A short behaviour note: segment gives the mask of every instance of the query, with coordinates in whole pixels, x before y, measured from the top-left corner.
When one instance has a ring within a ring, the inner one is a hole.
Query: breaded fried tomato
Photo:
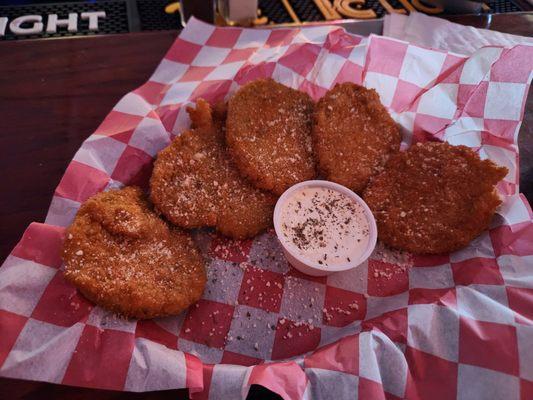
[[[150,208],[140,189],[135,187],[127,188],[100,193],[87,200],[80,208],[72,224],[67,231],[62,253],[65,269],[64,276],[87,298],[98,305],[124,316],[142,319],[176,315],[201,298],[206,282],[206,274],[203,259],[189,235],[179,230],[169,228]]]
[[[376,91],[348,82],[336,85],[321,98],[316,105],[313,130],[313,140],[320,173],[327,179],[346,186],[359,193],[365,188],[372,176],[382,168],[389,156],[399,150],[401,137],[399,129],[382,104]]]
[[[214,227],[220,232],[233,238],[240,239],[252,237],[272,224],[272,214],[276,199],[272,194],[255,188],[244,178],[239,173],[226,150],[224,135],[225,110],[219,105],[213,110],[208,103],[199,99],[195,109],[188,109],[192,122],[192,129],[175,138],[172,143],[158,154],[150,182],[151,198],[157,210],[174,224],[184,228]]]
[[[240,172],[253,182],[259,188],[271,191],[278,195],[282,194],[285,190],[296,183],[314,178],[316,174],[311,139],[313,101],[306,93],[295,90],[269,79],[260,79],[247,84],[238,90],[228,103],[228,109],[226,139],[228,147]]]
[[[390,158],[382,172],[374,178],[366,189],[363,197],[376,217],[379,239],[392,247],[414,253],[429,254],[448,253],[464,247],[486,229],[501,201],[494,186],[507,175],[507,168],[498,166],[489,160],[481,160],[477,154],[466,146],[453,146],[446,143],[429,142],[424,144],[418,143],[405,152],[398,153]]]

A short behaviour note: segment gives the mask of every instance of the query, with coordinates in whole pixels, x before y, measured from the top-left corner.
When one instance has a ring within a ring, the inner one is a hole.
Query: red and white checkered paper
[[[193,20],[177,39],[147,83],[123,97],[95,132],[82,144],[57,188],[45,224],[33,223],[0,269],[0,372],[2,376],[98,388],[137,391],[188,388],[195,396],[213,399],[244,398],[251,384],[261,384],[288,399],[428,399],[532,399],[533,393],[533,228],[531,208],[518,191],[518,152],[516,142],[531,77],[533,47],[484,47],[469,58],[378,36],[362,39],[333,26],[294,29],[262,30],[215,27]],[[272,77],[317,99],[337,82],[350,81],[374,88],[404,132],[403,149],[415,141],[442,140],[475,148],[481,155],[509,168],[509,173],[498,189],[505,200],[489,230],[462,251],[443,256],[423,257],[394,253],[380,246],[367,262],[351,271],[318,278],[303,276],[287,264],[271,231],[248,241],[236,242],[202,231],[195,235],[209,261],[209,281],[201,301],[178,317],[138,322],[119,319],[86,301],[62,277],[59,253],[65,230],[82,201],[99,191],[128,184],[146,185],[155,155],[190,124],[184,107],[200,97],[213,101],[227,97],[245,83],[260,77]]]

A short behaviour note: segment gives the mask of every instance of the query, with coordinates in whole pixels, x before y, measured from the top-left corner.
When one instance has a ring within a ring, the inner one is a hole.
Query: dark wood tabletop
[[[55,188],[70,161],[84,139],[92,133],[117,101],[126,93],[141,85],[151,74],[177,35],[177,31],[162,31],[150,33],[141,33],[46,40],[32,40],[12,42],[0,42],[0,170],[2,174],[0,181],[0,264],[21,236],[25,228],[33,221],[43,221]],[[139,395],[74,388],[48,384],[0,378],[0,398],[13,399],[67,398],[72,399],[122,399],[143,398],[147,399],[184,398],[184,391],[157,392]],[[457,16],[449,19],[459,23],[533,37],[533,12],[491,16]],[[526,117],[520,133],[521,177],[522,189],[531,201],[533,193],[533,164],[524,160],[533,160],[533,101],[530,95],[526,107]]]

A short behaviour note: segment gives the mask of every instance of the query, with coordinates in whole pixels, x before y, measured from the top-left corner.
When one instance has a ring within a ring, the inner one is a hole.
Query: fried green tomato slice
[[[276,197],[270,193],[257,189],[246,179],[240,175],[226,149],[224,138],[225,111],[222,105],[213,108],[206,102],[199,99],[195,109],[188,109],[192,122],[192,129],[175,138],[170,145],[159,153],[154,165],[153,173],[150,181],[151,199],[157,209],[172,223],[183,228],[214,227],[223,234],[236,239],[250,238],[272,225],[272,215]]]
[[[257,187],[280,195],[291,186],[299,182],[315,178],[316,174],[311,138],[313,101],[306,93],[287,87],[270,79],[253,81],[241,87],[229,101],[228,106],[226,141],[230,152],[240,172],[245,176]]]
[[[418,143],[405,152],[401,152],[391,157],[382,172],[373,179],[365,191],[363,197],[375,215],[378,229],[378,237],[386,244],[394,248],[421,254],[435,254],[451,252],[465,247],[488,227],[495,212],[501,201],[494,186],[507,175],[507,168],[498,166],[490,160],[481,160],[477,154],[466,146],[453,146],[446,143],[428,142]]]
[[[152,211],[141,190],[135,186],[101,193],[88,199],[80,208],[72,224],[67,230],[62,255],[65,266],[64,276],[89,300],[104,308],[127,317],[143,319],[176,315],[200,299],[206,283],[205,262],[190,236],[182,231],[171,228]]]
[[[327,179],[343,185],[359,193],[363,191],[372,176],[376,174],[384,165],[390,155],[399,151],[401,140],[401,135],[398,127],[382,104],[376,91],[349,82],[336,85],[318,101],[315,111],[313,131],[313,140],[320,173]]]

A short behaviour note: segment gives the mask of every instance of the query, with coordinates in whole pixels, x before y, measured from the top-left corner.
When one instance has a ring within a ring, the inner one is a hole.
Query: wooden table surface
[[[117,101],[126,93],[141,85],[153,71],[177,35],[175,31],[152,32],[49,40],[33,40],[13,42],[0,42],[0,170],[3,175],[0,180],[0,263],[4,260],[31,221],[43,221],[53,193],[66,167],[84,139],[91,134]],[[0,398],[13,399],[63,398],[67,399],[121,399],[144,398],[149,399],[184,398],[184,391],[173,391],[136,395],[105,391],[98,391],[0,378]],[[533,36],[533,13],[499,14],[488,18],[484,16],[457,16],[449,19],[459,23],[527,36]],[[533,160],[533,101],[530,96],[526,106],[526,118],[522,127],[520,140],[522,189],[531,201],[533,193],[533,163],[525,160]],[[265,398],[264,393],[255,397]]]

